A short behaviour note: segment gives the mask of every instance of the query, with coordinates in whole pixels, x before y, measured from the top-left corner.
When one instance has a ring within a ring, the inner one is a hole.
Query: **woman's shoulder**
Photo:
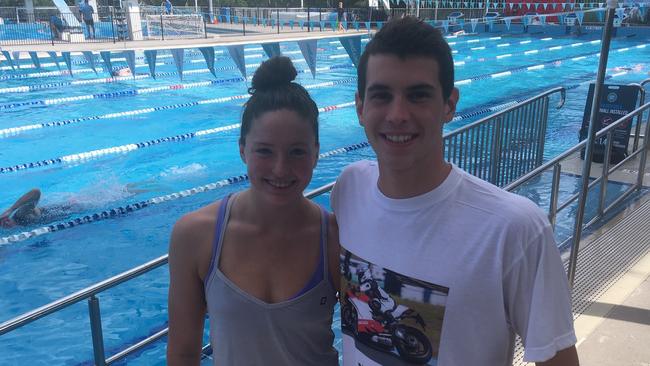
[[[182,243],[189,242],[193,243],[202,242],[213,235],[213,230],[210,230],[216,225],[217,213],[221,204],[222,200],[220,200],[198,209],[182,216],[175,224],[172,231],[172,244],[175,242]]]

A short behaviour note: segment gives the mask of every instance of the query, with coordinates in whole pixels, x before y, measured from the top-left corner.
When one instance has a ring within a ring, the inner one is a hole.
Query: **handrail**
[[[511,183],[507,185],[504,189],[511,191],[517,188],[548,169],[552,166],[558,164],[559,162],[572,155],[584,148],[587,142],[586,140],[582,140],[573,147],[557,156],[541,166],[533,170]],[[627,115],[620,118],[613,123],[602,129],[596,133],[596,138],[599,138],[607,134],[618,126],[629,119],[633,116],[635,117],[640,113],[645,112],[645,110],[650,109],[650,102],[649,102],[631,112]]]
[[[605,147],[601,175],[588,184],[588,190],[600,183],[600,192],[598,203],[598,210],[595,216],[587,223],[581,223],[583,228],[589,226],[601,218],[614,207],[626,198],[633,192],[641,188],[643,184],[649,144],[648,139],[644,137],[650,135],[650,113],[646,122],[643,142],[640,146],[635,143],[630,154],[612,167],[609,162],[612,148],[612,138],[614,130],[622,124],[632,121],[638,117],[637,124],[641,125],[641,118],[646,111],[650,111],[650,102],[637,108],[596,133],[595,141],[606,136],[607,141]],[[554,224],[556,219],[557,213],[568,207],[579,198],[579,193],[573,194],[561,204],[557,203],[558,197],[557,193],[560,182],[559,178],[562,165],[562,161],[576,154],[586,147],[587,140],[583,140],[572,148],[568,150],[541,166],[533,170],[506,186],[506,190],[512,191],[549,170],[553,167],[553,181],[551,189],[551,197],[549,217],[549,221]],[[639,165],[636,179],[628,189],[607,206],[605,206],[606,192],[610,174],[626,164],[639,155]],[[560,247],[564,246],[575,236],[575,227],[572,235],[561,243]]]
[[[99,314],[99,299],[95,295],[129,280],[149,272],[168,263],[168,255],[166,254],[151,261],[112,277],[60,299],[45,305],[0,324],[0,336],[48,315],[84,300],[88,299],[95,363],[99,365],[111,364],[163,337],[167,334],[168,328],[163,329],[141,341],[107,358],[104,354],[100,315]],[[469,139],[474,138],[467,133],[477,128],[490,127],[490,123],[496,120],[500,121],[509,113],[554,94],[560,92],[562,97],[556,108],[561,108],[565,101],[566,91],[564,87],[557,87],[530,98],[514,106],[509,107],[492,115],[446,134],[444,138],[446,144],[452,142],[454,138],[461,136],[461,150],[463,138]],[[332,182],[305,193],[305,197],[311,199],[331,191],[336,182]],[[497,130],[494,134],[500,134],[502,130]],[[541,107],[537,113],[544,112]],[[545,119],[546,113],[539,117]]]
[[[159,267],[167,263],[168,255],[163,256],[131,269],[67,296],[33,310],[18,317],[0,324],[0,336],[17,328],[32,322],[43,317],[93,296],[97,294],[150,271]]]
[[[514,110],[523,105],[544,97],[549,96],[558,92],[561,94],[561,99],[557,105],[556,104],[556,109],[560,109],[564,105],[566,98],[566,89],[563,87],[557,87],[547,91],[530,98],[498,112],[492,115],[483,118],[472,123],[455,130],[449,134],[444,137],[450,137],[456,134],[459,134],[476,126],[485,123],[485,122],[505,114]]]

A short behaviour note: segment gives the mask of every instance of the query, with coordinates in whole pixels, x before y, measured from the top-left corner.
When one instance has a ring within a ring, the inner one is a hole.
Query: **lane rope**
[[[248,181],[248,176],[244,173],[243,175],[235,176],[215,182],[181,191],[113,208],[108,209],[95,213],[60,222],[12,235],[0,238],[0,245],[5,245],[11,243],[21,242],[31,238],[54,232],[63,230],[94,222],[101,221],[106,219],[124,215],[155,205],[176,200],[187,197],[243,182]],[[319,158],[324,158],[369,147],[369,143],[364,141],[360,143],[332,150],[319,154]]]

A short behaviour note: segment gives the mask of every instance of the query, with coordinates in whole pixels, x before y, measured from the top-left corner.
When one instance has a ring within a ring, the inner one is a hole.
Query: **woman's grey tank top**
[[[322,279],[316,286],[299,296],[283,302],[269,304],[243,291],[227,278],[218,268],[223,239],[233,199],[226,198],[222,202],[216,226],[215,239],[210,267],[205,282],[205,293],[210,325],[210,340],[213,351],[214,365],[235,365],[239,366],[258,365],[338,365],[338,353],[333,347],[334,335],[331,328],[334,305],[337,301],[335,291],[329,281],[327,262],[322,266],[324,271]],[[321,209],[321,242],[324,260],[327,261],[327,213]]]

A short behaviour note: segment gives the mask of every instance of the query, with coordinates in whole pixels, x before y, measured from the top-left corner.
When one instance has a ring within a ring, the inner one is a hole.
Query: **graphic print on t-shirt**
[[[343,357],[344,365],[437,365],[443,320],[449,288],[405,276],[368,262],[343,249],[341,255],[341,321],[345,346],[347,336],[352,337],[354,341],[354,354],[349,353],[345,347]]]

